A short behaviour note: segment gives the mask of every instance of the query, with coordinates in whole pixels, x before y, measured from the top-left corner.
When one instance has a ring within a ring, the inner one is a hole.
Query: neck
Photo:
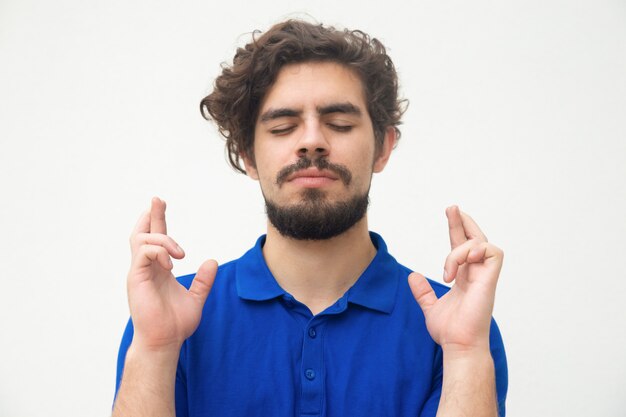
[[[268,222],[268,231],[263,251],[263,255],[270,270],[281,287],[310,309],[313,314],[317,314],[336,302],[357,280],[377,253],[371,241],[366,216],[348,230],[335,238],[316,241],[297,240],[283,236]]]

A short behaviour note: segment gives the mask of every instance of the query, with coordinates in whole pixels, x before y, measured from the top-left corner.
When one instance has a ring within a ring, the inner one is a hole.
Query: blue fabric
[[[441,393],[442,373],[442,350],[427,333],[423,315],[410,290],[407,280],[410,270],[395,261],[379,234],[370,233],[378,252],[367,269],[350,290],[333,305],[316,316],[279,286],[268,269],[261,251],[266,236],[260,237],[255,246],[239,259],[220,266],[213,288],[205,305],[201,322],[197,330],[182,346],[176,379],[176,417],[221,416],[406,416],[435,417]],[[495,365],[499,412],[504,417],[508,379],[505,353],[500,332],[492,320],[490,340]],[[121,378],[126,351],[132,340],[132,325],[130,321],[123,338],[118,359],[117,389]],[[441,296],[449,289],[445,286],[430,280],[437,295]],[[179,277],[180,282],[188,288],[194,275]]]

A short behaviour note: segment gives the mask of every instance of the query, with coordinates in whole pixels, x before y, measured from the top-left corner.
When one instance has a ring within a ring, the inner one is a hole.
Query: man
[[[491,317],[503,253],[489,242],[473,220],[454,206],[447,209],[452,250],[445,263],[445,282],[456,281],[451,290],[401,266],[389,254],[381,237],[368,231],[366,210],[372,174],[383,170],[400,135],[398,128],[403,106],[397,95],[397,75],[381,43],[358,31],[342,31],[298,21],[289,21],[277,25],[236,52],[232,66],[224,67],[212,93],[201,102],[202,113],[215,121],[226,138],[231,164],[260,183],[268,214],[267,234],[241,258],[219,267],[212,259],[200,266],[197,274],[174,279],[171,258],[182,259],[184,252],[167,233],[164,202],[154,197],[150,210],[143,214],[131,236],[132,262],[127,282],[131,319],[120,350],[115,416],[435,416],[503,416],[507,382],[506,362],[500,334]]]

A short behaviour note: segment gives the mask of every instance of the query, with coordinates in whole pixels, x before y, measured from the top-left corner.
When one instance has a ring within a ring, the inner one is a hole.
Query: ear
[[[259,179],[258,173],[254,159],[247,156],[246,154],[242,153],[241,155],[241,159],[243,160],[246,173],[249,177],[255,180]]]
[[[374,162],[373,172],[378,173],[382,171],[386,165],[388,161],[392,151],[397,141],[397,134],[395,129],[392,125],[386,129],[383,144],[377,152],[376,158]]]

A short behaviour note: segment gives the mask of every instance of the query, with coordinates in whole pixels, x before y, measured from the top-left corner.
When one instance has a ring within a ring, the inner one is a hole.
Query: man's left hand
[[[425,316],[427,328],[433,340],[441,346],[445,353],[484,352],[489,350],[489,333],[497,283],[503,260],[503,251],[487,241],[486,237],[471,217],[460,211],[456,205],[445,210],[448,218],[451,251],[446,260],[444,270],[444,279],[445,283],[455,282],[449,292],[439,299],[423,275],[414,272],[409,275],[409,285]]]

